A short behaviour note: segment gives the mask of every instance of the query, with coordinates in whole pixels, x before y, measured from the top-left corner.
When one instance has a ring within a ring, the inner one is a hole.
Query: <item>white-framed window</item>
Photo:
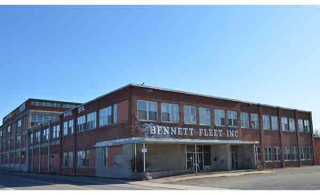
[[[298,119],[298,126],[299,132],[303,132],[304,130],[304,123],[302,119]]]
[[[271,118],[272,130],[279,130],[279,125],[278,116],[271,116]]]
[[[60,136],[60,125],[55,125],[57,126],[53,126],[52,137],[53,139],[61,137]]]
[[[288,118],[284,117],[281,118],[282,122],[282,131],[289,131],[289,129]]]
[[[293,132],[296,130],[295,125],[295,120],[293,118],[289,118],[289,129],[292,133]]]
[[[238,122],[237,111],[229,111],[228,109],[227,113],[228,121],[228,126],[231,127],[236,127],[238,126]]]
[[[112,119],[111,106],[107,107],[102,109],[100,109],[99,114],[99,125],[100,127],[108,125],[111,125],[112,121],[111,121]]]
[[[281,148],[279,147],[273,147],[273,161],[281,161]]]
[[[270,130],[271,129],[270,120],[270,116],[268,115],[263,115],[263,129],[266,130]]]
[[[102,150],[102,160],[103,166],[108,167],[108,156],[109,148],[108,147],[104,147]]]
[[[299,160],[298,152],[298,148],[299,147],[295,146],[290,147],[292,148],[292,160],[297,161]]]
[[[158,121],[158,106],[157,102],[149,101],[139,100],[137,101],[138,107],[138,119],[140,120],[157,121]]]
[[[86,119],[86,115],[84,115],[82,116],[77,118],[77,132],[81,132],[85,130]]]
[[[184,108],[184,123],[187,124],[197,124],[197,120],[196,116],[197,114],[197,110],[195,106],[189,106],[185,105]]]
[[[96,112],[92,112],[92,113],[87,114],[87,127],[88,131],[90,129],[95,129],[96,127]]]
[[[255,129],[259,129],[259,115],[257,114],[252,113],[250,114],[251,124],[251,128]]]
[[[45,141],[49,139],[49,128],[45,129],[43,131],[43,140]]]
[[[179,123],[179,106],[178,104],[162,103],[161,104],[161,120],[162,122]]]
[[[211,112],[210,108],[200,107],[199,109],[200,125],[211,126]]]
[[[285,161],[291,161],[291,151],[289,146],[288,146],[284,148],[284,152],[286,153],[284,153]]]
[[[225,111],[221,109],[214,109],[215,115],[215,125],[218,126],[225,126],[225,116],[226,118],[225,114]]]
[[[114,106],[113,104],[113,124],[117,124],[118,122],[118,107],[116,103]]]
[[[245,112],[242,112],[241,115],[241,128],[249,128],[249,114]]]
[[[74,130],[74,120],[72,119],[73,120],[69,120],[69,121],[68,124],[69,122],[68,133],[73,134]]]
[[[17,128],[20,128],[22,125],[22,120],[20,120],[22,119],[18,120],[17,124]]]
[[[63,136],[67,136],[68,134],[68,121],[65,121],[63,124]]]
[[[86,151],[77,151],[77,167],[82,168],[86,167],[87,164],[86,159]]]
[[[304,131],[306,132],[310,132],[310,125],[309,120],[304,120]]]
[[[255,146],[255,156],[256,162],[260,162],[261,160],[261,147],[259,146]]]
[[[272,160],[272,148],[270,146],[266,146],[265,149],[265,161],[267,162],[271,162]]]
[[[305,147],[306,146],[301,146],[301,151],[300,149],[301,156],[301,160],[306,160],[306,155],[305,150],[306,152]]]

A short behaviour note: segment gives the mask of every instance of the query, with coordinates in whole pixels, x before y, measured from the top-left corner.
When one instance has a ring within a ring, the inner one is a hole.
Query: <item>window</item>
[[[250,114],[251,122],[251,128],[255,129],[259,129],[259,118],[258,114],[254,114],[252,113]]]
[[[86,155],[85,151],[78,151],[77,154],[77,167],[83,168],[81,167],[86,167]]]
[[[263,129],[266,130],[270,130],[271,129],[270,122],[270,116],[268,115],[263,115]]]
[[[298,119],[298,126],[299,132],[303,132],[304,130],[304,124],[302,119]]]
[[[265,158],[266,162],[271,162],[272,160],[272,150],[270,146],[266,146],[268,147],[265,147]]]
[[[69,153],[65,152],[63,154],[62,164],[63,162],[62,166],[64,167],[68,167],[68,154]]]
[[[8,126],[7,129],[7,138],[9,136],[10,138],[11,134],[11,126]]]
[[[69,122],[68,133],[73,134],[74,130],[74,120],[69,120],[68,124]]]
[[[117,114],[118,112],[118,108],[116,103],[113,107],[113,124],[117,124],[118,122]]]
[[[298,147],[296,146],[292,146],[292,159],[295,161],[299,160],[298,159]]]
[[[162,122],[166,122],[179,123],[179,105],[177,104],[161,103],[161,118]]]
[[[273,161],[281,161],[281,151],[280,147],[273,147]]]
[[[306,159],[310,160],[313,159],[313,155],[312,148],[310,147],[305,147],[306,151]]]
[[[68,155],[68,164],[69,166],[67,167],[72,168],[73,166],[73,152],[69,152]]]
[[[237,111],[227,111],[228,121],[228,126],[231,127],[236,127],[238,126]]]
[[[306,146],[301,146],[301,153],[300,151],[301,155],[301,159],[303,160],[306,160],[305,147]]]
[[[212,126],[211,125],[211,112],[209,108],[200,107],[199,109],[200,125]]]
[[[87,115],[87,129],[92,129],[96,128],[96,112],[94,112]]]
[[[103,166],[106,166],[107,168],[108,164],[107,160],[108,158],[108,147],[104,147],[102,150],[102,153],[103,157],[102,155],[103,162]]]
[[[22,120],[18,120],[17,124],[17,128],[20,128],[22,125]]]
[[[279,130],[279,128],[278,117],[276,116],[271,116],[271,118],[272,130]]]
[[[289,118],[289,128],[291,132],[294,132],[296,130],[295,127],[295,120],[291,118]]]
[[[2,131],[1,129],[0,131],[0,137],[2,137],[3,136]]]
[[[144,120],[157,121],[158,119],[158,104],[156,102],[148,101],[138,100],[138,119],[140,120]]]
[[[284,117],[282,117],[282,131],[289,131],[288,118]]]
[[[85,116],[78,117],[77,120],[77,132],[81,132],[85,130],[85,126],[86,116],[84,115]]]
[[[63,136],[67,136],[68,134],[68,121],[65,121],[63,124]]]
[[[310,132],[310,127],[309,120],[304,120],[304,131],[306,132]]]
[[[33,136],[34,136],[32,132],[30,135],[30,144],[33,144]]]
[[[249,128],[249,114],[248,113],[242,112],[241,115],[241,127],[244,128]]]
[[[184,123],[187,124],[197,124],[196,113],[196,107],[194,106],[184,106]]]
[[[261,147],[259,146],[255,146],[255,156],[256,162],[260,162],[261,160]]]
[[[216,109],[214,110],[215,114],[215,125],[218,126],[225,126],[225,111],[220,109]]]
[[[46,141],[49,139],[49,129],[47,128],[48,129],[44,129],[43,132],[43,140]]]
[[[285,147],[285,151],[284,149],[285,153],[284,154],[285,158],[285,161],[290,161],[291,159],[291,152],[290,147]]]
[[[55,125],[57,126],[53,126],[52,137],[53,139],[61,137],[60,136],[60,125]]]
[[[102,108],[99,112],[99,126],[101,127],[107,125],[111,125],[112,114],[111,113],[111,106],[108,107],[103,109]]]
[[[41,132],[39,131],[37,132],[36,133],[36,142],[39,143],[40,141]]]

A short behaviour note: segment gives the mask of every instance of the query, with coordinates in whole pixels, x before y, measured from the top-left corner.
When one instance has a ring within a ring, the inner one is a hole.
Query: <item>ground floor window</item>
[[[104,147],[102,150],[102,154],[103,166],[106,166],[107,168],[108,164],[107,160],[108,158],[108,151],[109,153],[108,147]]]
[[[77,154],[77,167],[82,168],[87,167],[89,164],[89,150],[85,151],[78,151]]]
[[[296,146],[292,146],[292,159],[295,161],[299,160],[298,159],[298,147]]]
[[[260,162],[261,160],[261,147],[259,146],[255,146],[255,156],[256,162]]]
[[[272,150],[270,146],[266,146],[268,147],[265,147],[265,158],[266,162],[271,162],[272,160]]]
[[[306,160],[305,148],[303,145],[301,148],[301,158],[302,160]]]
[[[273,147],[273,161],[281,161],[281,151],[280,147]]]
[[[290,161],[291,159],[291,152],[290,147],[285,147],[284,150],[285,154],[284,152],[285,160],[286,161]]]
[[[62,158],[62,166],[64,167],[68,167],[68,162],[67,159],[68,161],[67,154],[69,153],[65,152],[64,151]]]

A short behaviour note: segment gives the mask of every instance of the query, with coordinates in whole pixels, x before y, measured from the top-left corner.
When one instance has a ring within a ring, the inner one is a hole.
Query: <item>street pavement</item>
[[[320,190],[320,166],[309,166],[307,167],[288,168],[282,169],[274,169],[271,173],[263,174],[258,174],[246,175],[231,177],[219,177],[205,178],[189,179],[187,178],[183,180],[175,181],[166,180],[165,183],[168,183],[178,185],[187,185],[192,186],[218,188],[234,190]]]

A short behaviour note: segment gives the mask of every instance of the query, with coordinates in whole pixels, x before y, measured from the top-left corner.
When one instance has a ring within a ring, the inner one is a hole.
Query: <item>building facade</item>
[[[29,125],[22,137],[24,141],[19,150],[13,146],[7,147],[9,123],[3,122],[1,137],[1,166],[21,171],[62,174],[67,175],[82,175],[115,178],[126,178],[137,179],[152,178],[189,172],[222,171],[244,169],[296,167],[315,164],[314,150],[315,142],[313,137],[312,118],[311,112],[221,98],[185,92],[131,84],[59,114],[59,120],[51,121],[32,126],[29,122],[25,122]],[[11,164],[17,165],[17,161],[25,164],[24,169],[12,168]],[[12,151],[20,154],[11,157]]]

